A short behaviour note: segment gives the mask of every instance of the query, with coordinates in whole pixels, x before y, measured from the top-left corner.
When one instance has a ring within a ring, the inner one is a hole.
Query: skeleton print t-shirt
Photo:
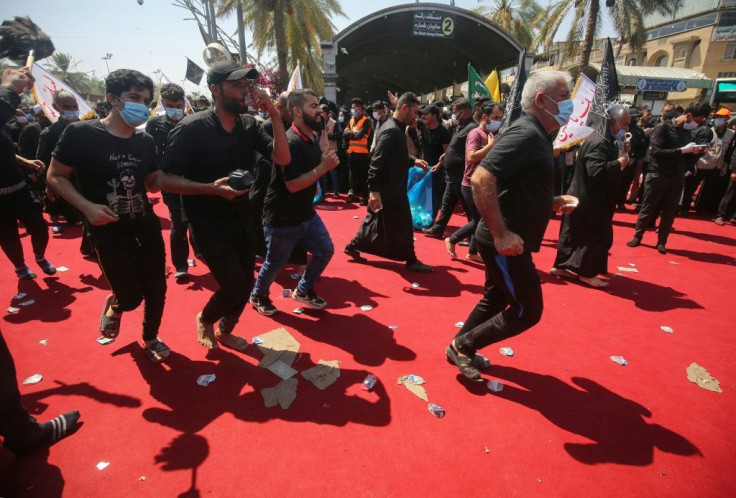
[[[156,170],[154,139],[149,135],[137,129],[130,138],[120,138],[109,133],[97,119],[72,123],[64,131],[52,155],[64,165],[74,168],[76,175],[78,192],[91,202],[108,206],[119,216],[119,221],[105,225],[88,227],[91,234],[136,233],[142,230],[161,228],[146,194],[145,179],[148,174]]]

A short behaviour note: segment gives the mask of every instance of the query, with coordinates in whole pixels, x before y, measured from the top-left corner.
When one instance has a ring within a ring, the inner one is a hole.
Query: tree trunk
[[[583,72],[588,66],[595,36],[597,21],[600,8],[599,0],[591,0],[589,14],[587,19],[582,53],[581,58],[580,71]]]
[[[240,63],[244,65],[247,63],[246,47],[245,38],[245,29],[243,15],[243,6],[242,1],[238,1],[236,16],[237,14],[238,38],[239,45]]]
[[[278,0],[275,2],[273,18],[274,29],[279,75],[282,87],[285,87],[288,82],[288,71],[287,64],[288,46],[286,34],[285,6],[283,0]]]

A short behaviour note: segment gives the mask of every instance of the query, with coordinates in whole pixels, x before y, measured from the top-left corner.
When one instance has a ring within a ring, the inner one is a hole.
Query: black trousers
[[[436,173],[432,173],[432,220],[436,219],[438,213],[441,207],[446,184],[445,177],[443,170],[441,170]]]
[[[172,194],[164,191],[163,199],[169,210],[171,223],[170,238],[171,260],[176,271],[188,271],[189,247],[189,239],[188,235],[189,231],[188,223],[184,221],[183,213],[181,205],[181,197],[177,194]],[[196,254],[197,250],[192,239],[192,243]]]
[[[541,283],[530,253],[526,252],[518,256],[510,257],[499,255],[493,246],[478,241],[478,248],[485,265],[485,284],[483,297],[476,305],[455,338],[455,343],[459,351],[470,356],[478,350],[491,344],[496,343],[519,334],[539,322],[543,309],[543,301]]]
[[[26,230],[30,235],[34,255],[38,257],[44,256],[49,240],[47,224],[43,217],[41,204],[32,194],[29,187],[25,186],[19,190],[10,194],[0,196],[0,246],[15,268],[21,268],[25,266],[25,261],[19,233],[18,220],[24,225]]]
[[[199,249],[219,287],[206,304],[202,312],[202,321],[212,324],[220,320],[219,328],[222,333],[231,333],[246,306],[254,284],[255,262],[255,235],[253,229],[234,224],[223,227],[214,227],[200,221],[190,221],[192,233]]]
[[[22,405],[14,362],[11,354],[0,331],[0,434],[5,440],[5,444],[11,443],[15,447],[31,446],[42,437],[41,427]]]
[[[368,199],[368,191],[367,178],[370,160],[370,154],[363,154],[349,153],[349,176],[350,188],[355,196],[357,196],[367,201]]]
[[[470,223],[471,219],[470,211],[462,194],[460,181],[457,182],[447,182],[445,186],[440,213],[438,217],[430,229],[439,233],[445,230],[459,201]]]
[[[725,220],[728,220],[736,214],[736,180],[731,180],[725,193],[720,202],[717,215]]]
[[[113,311],[121,313],[135,309],[144,302],[143,341],[151,341],[157,337],[163,313],[167,286],[165,275],[165,245],[160,231],[152,231],[144,234],[134,235],[96,236],[92,239],[101,269],[112,289],[114,297],[112,305]]]
[[[693,203],[693,197],[699,185],[706,179],[714,175],[719,175],[719,170],[715,169],[713,170],[699,170],[695,173],[684,178],[684,184],[683,196],[681,210],[682,214],[687,214]]]
[[[453,243],[456,243],[470,236],[469,254],[477,254],[477,244],[474,236],[477,224],[480,222],[481,216],[476,207],[474,201],[471,187],[461,186],[461,190],[462,196],[465,201],[465,205],[467,209],[466,213],[468,213],[470,217],[470,221],[451,235],[449,240]]]
[[[658,244],[666,244],[671,229],[678,210],[679,202],[683,187],[683,176],[671,177],[649,172],[646,176],[641,205],[636,225],[634,237],[641,240],[645,231],[654,224],[657,217],[661,215],[658,233]]]

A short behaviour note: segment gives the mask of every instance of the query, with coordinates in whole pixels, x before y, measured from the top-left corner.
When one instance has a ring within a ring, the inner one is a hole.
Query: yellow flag
[[[489,75],[485,81],[485,84],[489,90],[491,97],[494,102],[500,102],[501,100],[500,86],[498,70],[494,69],[494,71]]]

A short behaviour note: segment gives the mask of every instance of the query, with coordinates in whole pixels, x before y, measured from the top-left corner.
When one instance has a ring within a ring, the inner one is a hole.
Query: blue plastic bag
[[[432,213],[432,174],[428,172],[424,172],[421,168],[412,168],[412,170],[418,169],[425,174],[409,188],[408,195],[412,217],[412,224],[415,229],[426,228],[433,224]],[[409,181],[411,181],[412,177],[412,171],[410,171]]]
[[[425,176],[427,172],[421,168],[416,166],[412,166],[409,170],[408,175],[407,188],[407,192],[411,190],[413,186]]]

